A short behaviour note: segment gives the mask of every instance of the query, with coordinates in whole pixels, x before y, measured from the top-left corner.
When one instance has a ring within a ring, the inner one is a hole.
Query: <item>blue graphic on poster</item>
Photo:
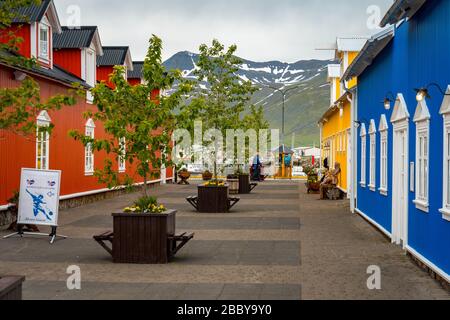
[[[52,226],[57,226],[59,204],[60,184],[61,171],[54,171],[30,169],[22,169],[21,186],[19,204],[19,217],[18,222],[21,224],[28,224]]]
[[[49,217],[53,216],[53,212],[52,212],[47,208],[43,209],[42,205],[46,205],[46,202],[43,201],[44,197],[42,194],[36,195],[32,194],[29,190],[26,190],[28,194],[32,197],[33,201],[33,212],[35,217],[37,217],[39,213],[42,213],[49,221],[53,220]]]

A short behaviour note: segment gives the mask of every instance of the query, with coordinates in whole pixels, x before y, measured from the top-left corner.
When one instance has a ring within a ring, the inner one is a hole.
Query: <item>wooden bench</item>
[[[229,197],[228,200],[228,207],[230,211],[241,199],[238,197]]]
[[[111,231],[109,231],[104,233],[93,237],[95,241],[101,245],[107,252],[113,256],[113,251],[112,246],[114,238],[114,233]],[[105,243],[108,242],[112,245],[110,246],[109,246]]]
[[[190,196],[186,198],[187,202],[190,204],[198,211],[198,196]]]
[[[168,253],[169,259],[174,257],[188,242],[194,238],[194,233],[189,234],[185,233],[182,234],[177,236],[169,236],[168,239]]]
[[[198,196],[190,196],[186,198],[187,202],[191,204],[197,211],[199,210],[198,201]],[[231,210],[241,199],[238,197],[229,197],[228,200],[228,210]]]
[[[188,242],[194,238],[195,234],[193,233],[190,234],[184,233],[177,236],[168,236],[167,239],[168,244],[167,246],[168,250],[167,254],[169,259],[174,257]],[[95,241],[101,245],[112,257],[113,255],[113,250],[112,245],[114,238],[114,234],[111,230],[102,234],[93,237]],[[108,245],[107,242],[111,243],[111,246]]]

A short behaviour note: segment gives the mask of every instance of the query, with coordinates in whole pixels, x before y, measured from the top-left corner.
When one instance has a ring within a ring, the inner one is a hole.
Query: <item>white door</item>
[[[408,164],[409,155],[408,152],[408,131],[406,127],[398,130],[394,130],[394,144],[393,167],[394,165],[393,174],[393,201],[392,224],[392,242],[405,247],[407,243],[408,205],[408,181],[409,177],[408,172],[409,171]]]

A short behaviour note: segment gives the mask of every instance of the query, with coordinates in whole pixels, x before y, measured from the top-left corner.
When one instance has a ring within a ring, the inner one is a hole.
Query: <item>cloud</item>
[[[383,14],[392,3],[392,0],[277,0],[165,0],[55,0],[61,21],[65,24],[69,16],[66,12],[69,5],[78,5],[81,10],[81,24],[86,25],[99,25],[103,45],[127,45],[131,47],[133,59],[140,60],[145,56],[148,38],[154,33],[164,40],[164,58],[168,58],[177,52],[187,50],[196,52],[201,43],[210,43],[215,37],[227,45],[238,44],[238,54],[244,58],[258,61],[279,60],[290,62],[311,58],[327,59],[331,57],[332,53],[314,50],[332,44],[337,36],[360,35],[372,35],[376,30],[367,29],[367,8],[372,5],[379,6]]]

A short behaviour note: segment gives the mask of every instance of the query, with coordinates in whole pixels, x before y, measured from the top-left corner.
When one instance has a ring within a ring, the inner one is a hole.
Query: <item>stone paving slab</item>
[[[301,297],[301,287],[298,285],[274,284],[193,284],[186,283],[174,284],[134,284],[112,283],[83,282],[81,290],[67,290],[66,283],[54,281],[47,282],[41,281],[29,281],[24,284],[24,299],[49,300],[78,300],[89,299],[88,297],[95,296],[95,300],[121,300],[125,294],[130,300],[207,300],[211,299],[218,300],[264,300],[268,299],[273,300],[299,300]]]
[[[238,300],[257,299],[439,299],[450,300],[450,295],[407,257],[400,247],[394,246],[364,220],[357,215],[350,213],[348,201],[319,201],[318,195],[307,195],[303,182],[285,181],[269,181],[260,184],[251,195],[241,195],[241,201],[231,213],[216,215],[195,213],[184,198],[196,192],[196,185],[185,186],[165,185],[150,191],[169,207],[178,209],[178,231],[196,231],[196,239],[185,247],[173,262],[167,265],[116,265],[111,262],[111,257],[91,239],[92,235],[108,230],[112,224],[111,213],[130,205],[141,194],[128,194],[115,198],[60,212],[60,232],[72,236],[66,241],[61,241],[50,247],[46,238],[0,240],[0,274],[21,274],[27,277],[24,288],[24,298],[29,299],[133,299],[234,299]],[[81,268],[83,290],[73,293],[65,288],[67,267],[74,264]],[[367,290],[367,268],[372,265],[380,266],[382,273],[382,291]]]
[[[132,283],[157,283],[161,284],[176,283],[207,284],[295,284],[300,285],[302,281],[298,266],[234,266],[212,265],[207,266],[195,265],[183,265],[174,263],[167,265],[129,265],[125,264],[113,265],[109,259],[102,263],[94,264],[76,264],[81,268],[82,281],[92,282],[121,283],[127,284]],[[11,269],[16,274],[22,274],[27,276],[27,281],[66,281],[68,276],[66,270],[72,264],[64,263],[49,263],[45,262],[37,263],[2,261],[0,268],[0,274],[11,274]]]
[[[280,265],[288,266],[300,264],[299,242],[291,241],[192,241],[172,262],[182,265]],[[106,263],[112,259],[95,241],[86,239],[70,239],[58,241],[54,245],[50,245],[43,239],[25,238],[21,239],[10,239],[0,242],[0,260],[5,261],[27,262],[31,263],[48,262],[75,264],[87,264]]]
[[[298,192],[292,193],[282,192],[284,193],[277,193],[271,194],[271,199],[276,201],[277,200],[290,200],[294,199],[297,200],[298,198]],[[244,201],[259,199],[264,199],[267,197],[266,193],[251,192],[253,193],[247,195],[235,195],[242,198],[240,199]],[[162,199],[166,197],[168,199],[183,196],[179,194],[181,193],[166,193]],[[189,193],[185,193],[185,198],[191,195],[193,195]]]
[[[255,217],[242,217],[238,218],[232,217],[215,217],[214,215],[210,215],[208,219],[202,218],[178,216],[176,222],[177,228],[185,230],[193,229],[198,230],[227,230],[231,229],[238,230],[295,230],[300,229],[300,218],[277,218]],[[89,217],[70,224],[70,226],[79,227],[88,227],[95,226],[101,228],[112,228],[112,220],[111,216],[101,215]]]
[[[301,236],[300,235],[299,230],[250,230],[207,230],[187,229],[177,228],[178,233],[190,232],[188,233],[195,233],[195,240],[237,241],[300,241]],[[58,231],[65,235],[66,235],[73,239],[87,239],[92,240],[93,235],[97,235],[109,230],[104,228],[84,228],[69,226],[65,227],[61,227]]]

